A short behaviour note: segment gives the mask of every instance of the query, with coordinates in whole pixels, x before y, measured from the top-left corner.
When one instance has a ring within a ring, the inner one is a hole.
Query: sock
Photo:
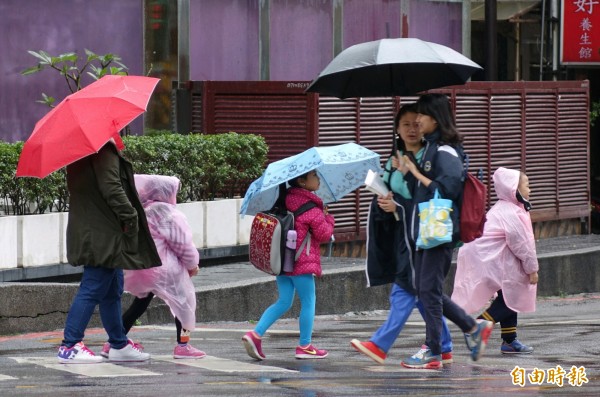
[[[183,344],[187,344],[189,341],[191,332],[187,330],[182,330],[181,336],[180,337],[180,341],[179,343]]]

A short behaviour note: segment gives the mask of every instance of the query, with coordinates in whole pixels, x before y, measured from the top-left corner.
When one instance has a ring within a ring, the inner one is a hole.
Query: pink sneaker
[[[248,331],[242,338],[244,345],[249,356],[258,360],[263,360],[267,357],[263,354],[261,346],[261,339],[256,335],[254,331]]]
[[[178,345],[174,348],[173,359],[200,359],[205,357],[206,353],[200,350],[193,347],[189,344],[183,345]]]
[[[324,350],[317,349],[311,344],[306,347],[302,347],[298,346],[296,349],[295,358],[300,359],[320,359],[324,358],[328,356],[328,351]]]
[[[105,358],[109,358],[109,352],[111,347],[109,342],[105,342],[101,351],[100,355]],[[131,339],[128,339],[128,342],[132,342],[130,343],[133,344],[134,348],[140,351],[144,351],[144,347],[141,344],[133,342]]]
[[[109,342],[105,342],[102,349],[100,353],[101,356],[105,358],[108,358],[109,356],[110,347],[111,347]]]

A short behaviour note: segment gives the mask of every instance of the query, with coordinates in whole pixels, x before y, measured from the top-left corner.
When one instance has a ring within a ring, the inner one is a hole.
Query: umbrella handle
[[[332,254],[332,246],[335,239],[334,235],[332,235],[328,245],[328,259],[330,259]]]

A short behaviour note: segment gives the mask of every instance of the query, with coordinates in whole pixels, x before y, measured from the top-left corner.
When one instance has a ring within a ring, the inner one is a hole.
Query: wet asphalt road
[[[280,320],[270,331],[262,345],[268,360],[257,362],[247,356],[240,339],[244,332],[252,327],[252,323],[201,323],[192,335],[192,344],[206,351],[209,357],[201,360],[173,360],[170,355],[174,346],[174,328],[171,324],[141,326],[133,329],[130,336],[144,345],[153,358],[147,363],[79,365],[58,365],[55,360],[56,349],[62,336],[61,331],[0,337],[0,396],[103,396],[112,395],[135,396],[353,396],[432,395],[447,396],[566,395],[600,396],[600,365],[598,361],[600,350],[600,294],[584,294],[575,296],[549,298],[538,301],[538,312],[520,316],[519,339],[537,349],[531,356],[504,356],[500,354],[499,325],[495,328],[484,356],[478,363],[471,362],[461,334],[457,327],[451,326],[454,339],[454,363],[439,371],[403,369],[400,365],[401,359],[416,352],[424,337],[424,324],[415,312],[391,351],[384,365],[380,365],[354,351],[349,344],[352,338],[366,340],[385,319],[387,312],[349,313],[342,315],[317,317],[313,339],[315,346],[329,350],[329,357],[322,360],[296,360],[293,356],[298,334],[296,320]],[[85,340],[92,350],[99,351],[105,337],[102,329],[91,329]],[[526,376],[523,386],[513,383],[520,380],[510,375],[515,368]],[[544,374],[543,380],[532,383],[529,376]],[[556,376],[549,381],[548,375],[557,375],[561,367],[566,376]]]

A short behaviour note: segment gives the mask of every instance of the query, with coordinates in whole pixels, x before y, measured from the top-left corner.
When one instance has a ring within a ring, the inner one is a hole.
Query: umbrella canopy
[[[385,39],[357,44],[346,49],[336,56],[311,84],[306,91],[315,92],[340,98],[413,95],[422,91],[452,85],[463,84],[477,71],[483,68],[461,54],[445,46],[412,38],[398,38],[396,39]]]
[[[20,156],[16,174],[17,177],[28,176],[42,178],[59,169],[97,151],[112,138],[122,150],[123,145],[119,135],[120,130],[145,111],[150,97],[159,79],[140,76],[129,76],[107,75],[67,97],[37,122],[33,132],[24,145]]]
[[[248,189],[243,200],[240,212],[242,214],[254,215],[258,212],[271,209],[276,202],[279,192],[279,185],[304,174],[315,169],[321,181],[320,188],[315,193],[326,203],[337,201],[350,192],[358,188],[362,185],[369,170],[380,172],[380,155],[355,143],[347,143],[340,145],[325,147],[313,147],[301,153],[269,164],[263,175],[252,183]]]

